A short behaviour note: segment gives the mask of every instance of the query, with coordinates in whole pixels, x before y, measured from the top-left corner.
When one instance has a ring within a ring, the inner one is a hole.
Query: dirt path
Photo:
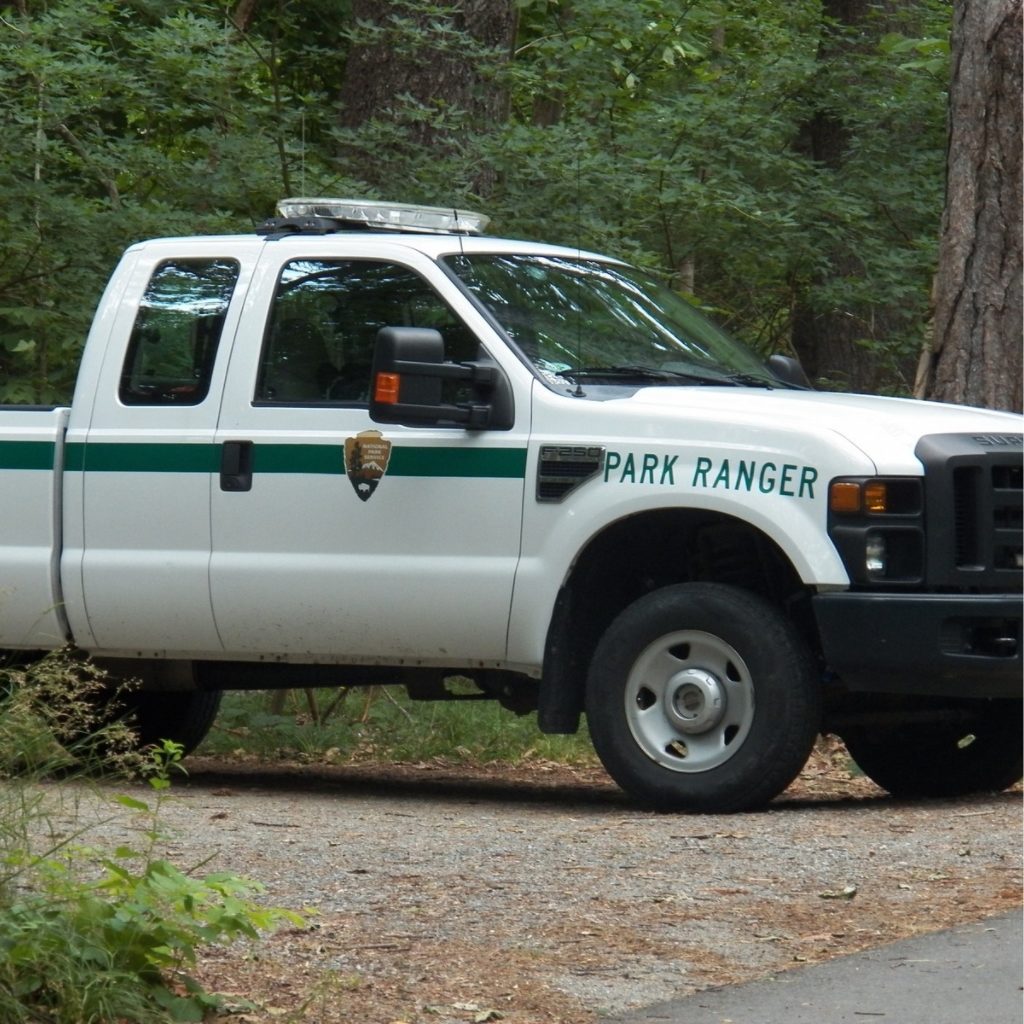
[[[200,974],[207,987],[253,999],[261,1008],[224,1018],[244,1022],[307,1021],[313,1024],[443,1024],[503,1019],[510,1024],[576,1024],[702,988],[738,981],[1008,910],[1021,902],[1021,792],[949,802],[898,803],[816,757],[799,781],[765,813],[724,817],[657,815],[634,810],[598,769],[574,770],[542,764],[523,769],[468,769],[435,765],[292,768],[189,762],[190,777],[163,811],[168,855],[181,867],[211,857],[209,869],[229,869],[264,882],[268,904],[317,909],[310,931],[283,930],[252,949],[213,950],[203,957]],[[130,821],[102,829],[106,841],[122,841]]]

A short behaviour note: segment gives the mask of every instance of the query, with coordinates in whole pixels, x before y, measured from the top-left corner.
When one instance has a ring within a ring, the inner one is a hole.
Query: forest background
[[[818,387],[908,395],[935,345],[933,294],[946,196],[951,29],[972,0],[472,0],[197,0],[19,0],[0,9],[0,402],[51,403],[69,400],[87,327],[107,277],[124,246],[143,237],[251,230],[287,195],[333,195],[478,208],[490,215],[495,233],[605,251],[654,269],[759,351],[796,352]],[[1020,261],[1019,201],[1003,211],[1002,262],[1016,232],[1016,270]],[[1020,0],[973,0],[984,18],[997,9],[1020,17]],[[1001,74],[1019,75],[1020,41]],[[1020,406],[1017,397],[975,403]]]

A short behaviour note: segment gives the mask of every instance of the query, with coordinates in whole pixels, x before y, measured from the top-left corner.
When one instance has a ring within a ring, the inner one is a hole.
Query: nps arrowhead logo
[[[344,462],[347,475],[358,497],[365,502],[371,497],[386,472],[392,448],[391,442],[383,438],[380,431],[368,430],[345,440],[344,451]]]

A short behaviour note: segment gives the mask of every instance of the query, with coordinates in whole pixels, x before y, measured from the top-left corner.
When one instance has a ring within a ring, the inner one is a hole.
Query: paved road
[[[902,1024],[1021,1024],[1024,1018],[1022,1007],[1022,916],[1019,911],[975,924],[891,944],[816,966],[789,971],[762,981],[700,993],[647,1008],[630,1015],[604,1019],[606,1024],[856,1024],[895,1022]]]

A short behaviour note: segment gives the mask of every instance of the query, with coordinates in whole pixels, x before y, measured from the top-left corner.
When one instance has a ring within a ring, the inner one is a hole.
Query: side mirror
[[[470,430],[493,429],[510,429],[513,424],[512,399],[509,383],[496,365],[486,360],[461,363],[445,362],[444,343],[440,333],[434,329],[403,327],[386,327],[378,331],[371,372],[370,416],[374,422],[406,425],[445,424],[460,425]],[[468,401],[445,402],[444,382],[461,383],[468,394]]]
[[[813,390],[813,386],[806,374],[799,360],[791,356],[780,353],[774,353],[768,359],[766,365],[775,377],[784,383],[800,388]]]

